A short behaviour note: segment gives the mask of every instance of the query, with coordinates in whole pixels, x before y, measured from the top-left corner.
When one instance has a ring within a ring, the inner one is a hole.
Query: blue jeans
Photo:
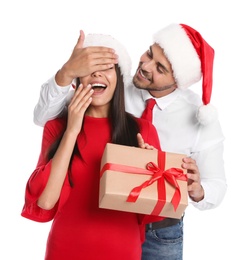
[[[164,228],[154,230],[150,230],[146,232],[146,237],[145,241],[142,246],[142,260],[183,260],[183,220],[182,220],[175,225]]]

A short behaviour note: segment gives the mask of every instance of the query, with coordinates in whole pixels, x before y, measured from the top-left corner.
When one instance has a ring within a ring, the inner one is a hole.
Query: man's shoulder
[[[199,106],[202,105],[202,101],[200,95],[190,89],[185,89],[187,90],[179,90],[179,96],[183,99],[188,103],[195,106]]]

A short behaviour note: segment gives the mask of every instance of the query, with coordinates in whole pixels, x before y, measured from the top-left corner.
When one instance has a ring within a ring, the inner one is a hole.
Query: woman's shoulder
[[[67,122],[67,118],[65,117],[60,117],[58,118],[57,118],[47,121],[45,125],[44,126],[44,131],[48,131],[57,133],[57,134],[61,133],[62,130],[65,129]]]

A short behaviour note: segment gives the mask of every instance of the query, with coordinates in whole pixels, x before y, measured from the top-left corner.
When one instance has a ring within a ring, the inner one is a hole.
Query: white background
[[[1,122],[0,133],[1,161],[0,186],[0,235],[1,241],[0,260],[42,260],[51,223],[41,224],[20,217],[23,204],[26,181],[34,169],[39,155],[42,128],[33,124],[33,109],[38,99],[41,84],[54,74],[69,57],[78,37],[80,28],[87,33],[105,33],[110,34],[122,42],[127,48],[133,59],[133,72],[137,65],[139,58],[151,43],[152,33],[173,22],[187,24],[197,29],[216,51],[214,70],[214,83],[211,103],[218,108],[220,119],[226,139],[225,144],[225,164],[228,183],[228,192],[223,202],[218,208],[208,211],[199,211],[191,206],[187,208],[185,220],[184,260],[229,259],[249,259],[248,248],[248,239],[243,236],[249,233],[246,210],[248,203],[248,131],[248,68],[249,52],[248,27],[249,23],[246,0],[226,1],[175,0],[131,1],[104,0],[86,1],[69,0],[53,1],[10,0],[0,2],[0,63],[1,87],[0,118]],[[199,86],[193,86],[196,91],[201,91]]]

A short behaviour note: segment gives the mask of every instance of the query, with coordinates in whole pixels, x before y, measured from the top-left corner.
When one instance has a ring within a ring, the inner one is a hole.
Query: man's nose
[[[148,72],[152,71],[153,67],[155,66],[155,62],[152,60],[147,60],[149,61],[144,61],[141,66],[142,69],[148,71]]]

